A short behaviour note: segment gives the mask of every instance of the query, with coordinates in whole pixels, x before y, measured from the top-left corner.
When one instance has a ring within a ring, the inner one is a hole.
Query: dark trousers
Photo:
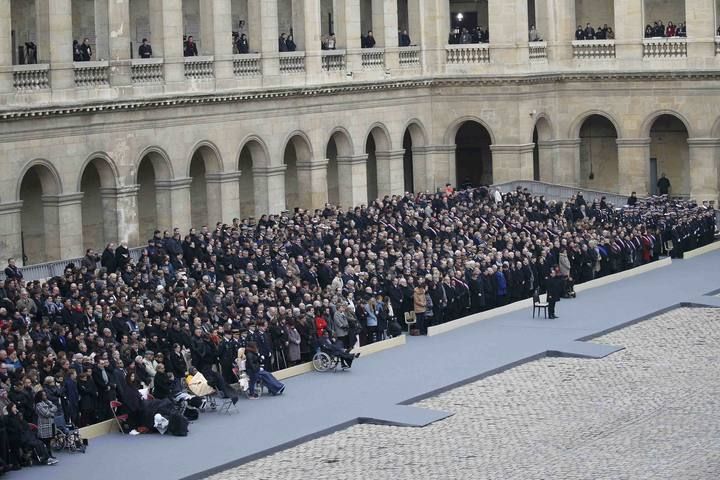
[[[548,309],[549,317],[551,318],[555,317],[555,310],[556,300],[554,299],[548,298]]]

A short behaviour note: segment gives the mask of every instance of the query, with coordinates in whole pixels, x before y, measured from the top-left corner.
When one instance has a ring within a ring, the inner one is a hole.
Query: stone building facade
[[[317,208],[329,201],[349,208],[381,195],[427,190],[467,180],[484,183],[532,179],[619,192],[652,193],[655,177],[664,171],[672,183],[672,193],[716,202],[718,195],[720,40],[716,38],[716,0],[657,1],[653,0],[492,0],[467,2],[425,0],[0,0],[0,257],[23,257],[31,264],[82,255],[85,249],[120,240],[141,246],[156,227],[181,229],[299,207]],[[451,25],[463,11],[465,18],[488,19],[490,43],[448,45]],[[661,17],[674,23],[687,22],[688,38],[643,38],[644,24]],[[574,40],[575,26],[584,21],[614,24],[615,40]],[[73,62],[71,42],[88,37],[96,55],[90,62]],[[253,54],[234,54],[231,38],[242,20]],[[182,37],[188,31],[199,38],[200,56],[183,58]],[[292,26],[298,51],[278,53],[278,35]],[[20,47],[30,40],[38,45],[37,63],[26,64]],[[142,38],[150,39],[154,58],[137,59],[137,45]],[[360,49],[360,33],[373,29],[377,47]],[[321,37],[333,31],[337,39],[337,50],[321,50]],[[408,30],[413,46],[398,48],[398,30]],[[528,42],[528,25],[537,25],[544,41]]]

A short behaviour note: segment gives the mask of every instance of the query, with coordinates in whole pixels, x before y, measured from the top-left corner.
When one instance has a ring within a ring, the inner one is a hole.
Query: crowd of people
[[[679,37],[687,37],[687,31],[685,23],[682,22],[676,25],[671,21],[669,21],[666,27],[661,19],[651,24],[646,25],[644,34],[645,38]]]
[[[588,21],[584,29],[582,25],[578,25],[575,34],[575,40],[610,40],[615,39],[615,34],[612,28],[606,24],[604,24],[595,29],[592,26]]]
[[[100,256],[90,249],[80,263],[67,265],[64,275],[41,281],[25,282],[21,270],[10,260],[0,290],[0,467],[18,468],[17,450],[33,448],[44,461],[52,463],[49,443],[37,442],[28,425],[57,415],[80,427],[111,417],[110,402],[118,398],[131,408],[144,388],[157,402],[177,394],[181,377],[202,374],[210,385],[234,401],[238,351],[247,351],[247,367],[255,377],[311,359],[319,346],[336,349],[346,367],[352,365],[351,348],[401,334],[407,319],[415,319],[411,329],[426,334],[428,327],[543,293],[557,275],[569,286],[647,263],[669,254],[679,258],[683,252],[714,240],[715,210],[687,201],[670,201],[666,195],[643,200],[632,198],[621,209],[607,203],[604,197],[588,203],[580,192],[565,202],[548,201],[520,189],[506,193],[481,187],[457,190],[448,185],[443,191],[386,197],[366,206],[346,209],[328,204],[324,209],[241,220],[188,231],[156,231],[137,262],[132,260],[126,245],[108,244]],[[40,438],[50,435],[46,427]]]
[[[459,27],[452,29],[449,35],[448,42],[450,44],[466,44],[489,43],[489,29],[484,28],[481,24],[476,27],[470,29],[463,27]]]
[[[83,42],[79,43],[77,40],[73,40],[73,62],[83,62],[92,60],[93,52],[92,47],[90,43],[88,38],[84,38]]]

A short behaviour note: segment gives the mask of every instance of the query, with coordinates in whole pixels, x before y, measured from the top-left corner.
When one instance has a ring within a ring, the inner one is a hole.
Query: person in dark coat
[[[98,394],[96,385],[92,378],[89,370],[84,370],[79,376],[77,385],[80,397],[79,407],[80,415],[80,420],[77,426],[85,426],[93,424],[97,422]]]
[[[14,453],[21,449],[32,449],[39,460],[41,464],[46,464],[51,465],[57,463],[57,460],[51,458],[47,449],[44,443],[38,439],[34,432],[30,428],[29,422],[25,421],[22,414],[18,411],[17,407],[14,403],[10,403],[7,407],[7,415],[5,419],[6,430],[9,442],[9,447]]]
[[[548,311],[550,319],[560,318],[555,315],[555,304],[559,301],[564,292],[563,281],[557,274],[556,269],[550,269],[550,276],[547,280],[546,285],[547,291]]]
[[[173,390],[173,382],[172,373],[167,373],[164,364],[161,363],[156,366],[156,374],[153,383],[153,396],[157,399],[161,399],[168,398]]]
[[[657,184],[658,192],[662,195],[666,195],[669,193],[671,186],[669,179],[667,179],[665,173],[662,173],[661,177],[658,181]]]
[[[22,271],[16,266],[16,262],[14,258],[8,258],[8,265],[5,269],[4,272],[7,280],[17,280],[18,282],[22,281],[23,277]]]
[[[116,272],[117,268],[117,261],[115,255],[115,245],[112,243],[108,243],[106,247],[101,256],[101,267],[105,268],[108,273],[112,273]]]

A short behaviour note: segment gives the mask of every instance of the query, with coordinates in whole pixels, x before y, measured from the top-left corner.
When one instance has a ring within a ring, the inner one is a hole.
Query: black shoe
[[[358,352],[354,354],[354,357],[357,358],[360,356],[360,352]]]
[[[231,400],[233,405],[235,405],[237,402],[239,398],[240,397],[234,396]]]

